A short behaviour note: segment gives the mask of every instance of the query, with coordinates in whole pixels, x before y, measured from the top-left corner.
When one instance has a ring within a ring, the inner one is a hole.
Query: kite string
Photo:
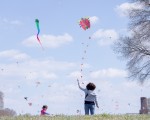
[[[85,41],[81,43],[82,45],[82,51],[81,64],[80,66],[81,68],[80,67],[81,77],[80,76],[81,80],[83,80],[87,77],[84,76],[88,73],[85,73],[88,71],[85,70],[86,66],[85,64],[87,63],[88,58],[87,54],[89,45],[88,42],[88,41],[87,39],[85,43]]]
[[[82,48],[85,48],[83,50],[83,54],[81,58],[80,71],[80,75],[81,73],[80,79],[82,79],[86,76],[83,76],[83,71],[85,75],[85,70],[84,70],[87,66],[85,64],[85,59],[87,62],[87,55],[86,57],[87,53],[88,44],[86,39],[86,45],[84,40],[84,43],[82,39]],[[90,28],[90,22],[88,18],[81,18],[81,19],[79,23],[80,27],[81,27],[85,30]]]

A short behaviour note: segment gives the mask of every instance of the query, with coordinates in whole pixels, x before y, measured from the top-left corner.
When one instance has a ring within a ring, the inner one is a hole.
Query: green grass
[[[102,115],[86,116],[67,116],[63,115],[49,116],[24,116],[8,117],[0,117],[0,120],[150,120],[150,115],[114,115],[104,114],[100,114]]]

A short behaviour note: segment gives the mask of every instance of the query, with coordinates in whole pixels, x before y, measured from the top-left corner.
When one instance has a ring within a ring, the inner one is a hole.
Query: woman
[[[89,83],[87,84],[85,89],[81,87],[78,79],[77,78],[78,85],[81,90],[85,92],[85,99],[84,103],[85,115],[89,115],[89,110],[92,116],[93,114],[94,116],[95,110],[95,106],[96,104],[97,108],[99,108],[97,100],[97,97],[94,91],[96,87],[94,83]]]

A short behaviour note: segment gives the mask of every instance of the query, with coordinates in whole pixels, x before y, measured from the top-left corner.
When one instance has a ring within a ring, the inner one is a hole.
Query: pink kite
[[[81,18],[81,19],[79,23],[80,27],[81,27],[85,30],[90,28],[90,22],[89,18]]]

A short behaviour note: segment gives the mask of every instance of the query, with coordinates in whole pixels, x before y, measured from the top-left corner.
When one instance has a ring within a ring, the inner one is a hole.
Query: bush
[[[0,116],[10,116],[11,117],[16,115],[16,112],[14,110],[7,108],[0,110]]]

